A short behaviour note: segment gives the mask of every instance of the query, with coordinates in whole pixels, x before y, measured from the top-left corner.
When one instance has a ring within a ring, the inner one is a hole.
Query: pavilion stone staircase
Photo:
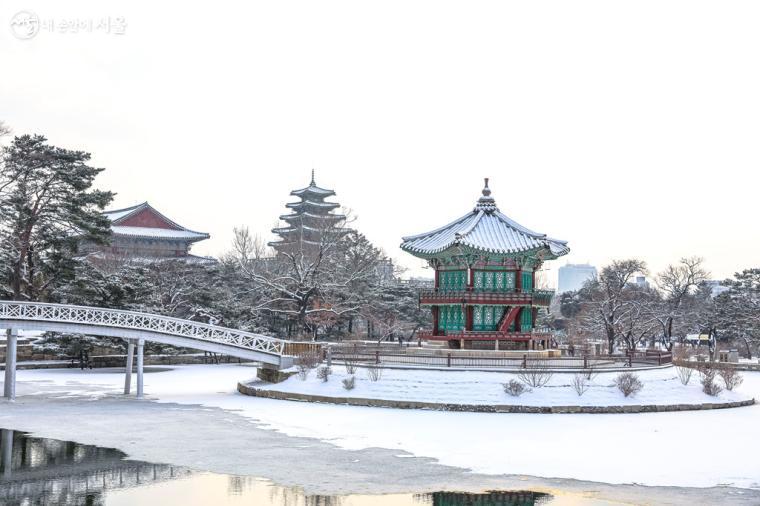
[[[505,314],[502,318],[498,328],[500,332],[508,332],[509,328],[512,323],[516,318],[520,310],[521,306],[512,306]]]

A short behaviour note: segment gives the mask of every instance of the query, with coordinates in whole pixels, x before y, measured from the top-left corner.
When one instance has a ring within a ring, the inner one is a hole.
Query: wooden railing
[[[534,367],[545,367],[551,369],[601,369],[615,367],[631,367],[635,365],[644,365],[653,366],[664,365],[673,361],[670,353],[648,354],[639,352],[615,356],[544,357],[538,357],[529,352],[515,356],[515,351],[502,353],[494,352],[485,352],[477,354],[470,350],[465,355],[454,351],[437,351],[423,352],[416,350],[412,353],[406,353],[402,347],[395,351],[378,348],[372,349],[347,346],[334,346],[330,348],[333,360],[345,360],[361,363],[372,363],[392,365],[419,366],[437,368],[485,368],[524,369]],[[513,356],[504,356],[510,352]]]
[[[481,290],[470,287],[463,290],[447,290],[441,289],[423,290],[419,292],[419,299],[421,304],[441,304],[445,303],[452,304],[464,303],[475,304],[491,304],[522,305],[533,304],[548,305],[555,292],[549,290],[535,290],[523,292],[512,291]]]

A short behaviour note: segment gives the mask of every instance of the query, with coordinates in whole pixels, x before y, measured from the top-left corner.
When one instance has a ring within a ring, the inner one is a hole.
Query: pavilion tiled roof
[[[171,220],[159,212],[148,203],[144,202],[137,205],[122,209],[109,211],[105,211],[104,214],[111,222],[111,230],[114,235],[150,239],[170,239],[182,240],[192,242],[208,239],[210,235],[206,233],[193,231],[182,226]],[[148,210],[167,223],[166,227],[152,227],[122,225],[128,218],[144,210]]]
[[[403,238],[402,249],[412,254],[427,256],[434,255],[455,246],[461,246],[486,253],[506,255],[541,250],[546,250],[550,257],[558,257],[566,254],[570,251],[566,241],[551,238],[546,235],[535,232],[519,224],[499,211],[488,187],[488,179],[486,179],[485,188],[473,211],[438,229],[426,233]]]

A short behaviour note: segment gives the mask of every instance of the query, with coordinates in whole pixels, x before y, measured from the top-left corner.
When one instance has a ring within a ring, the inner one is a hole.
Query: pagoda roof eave
[[[444,253],[453,248],[459,248],[455,251],[466,250],[473,254],[513,257],[528,255],[534,253],[545,258],[556,258],[569,252],[566,241],[551,238],[544,234],[538,233],[519,224],[499,211],[486,183],[482,197],[471,212],[435,230],[421,234],[404,237],[401,246],[403,250],[421,258],[434,258],[440,256],[450,256],[452,253]]]
[[[300,213],[295,213],[284,215],[279,216],[280,219],[287,222],[293,220],[307,218],[321,220],[326,220],[341,221],[346,219],[346,215],[335,214],[329,213],[321,214],[314,214],[307,212]]]
[[[302,197],[309,194],[313,195],[318,198],[326,198],[337,194],[332,190],[319,187],[314,184],[307,187],[291,191],[289,195],[295,196]]]
[[[306,201],[291,203],[287,203],[285,207],[292,209],[298,209],[303,207],[307,207],[311,206],[315,208],[328,209],[334,209],[340,207],[340,204],[331,202],[320,202],[310,201],[304,200]]]
[[[433,252],[423,252],[406,249],[402,244],[402,249],[408,253],[416,257],[428,261],[427,260],[461,257],[492,257],[517,259],[529,257],[540,257],[540,261],[554,260],[567,253],[554,253],[548,246],[544,246],[528,250],[512,251],[508,252],[506,251],[486,250],[458,244],[441,250]]]

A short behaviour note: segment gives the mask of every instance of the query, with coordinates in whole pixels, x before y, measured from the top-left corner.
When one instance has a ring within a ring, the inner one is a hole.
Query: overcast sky
[[[118,192],[113,208],[147,201],[183,225],[213,235],[193,252],[217,256],[228,247],[234,226],[245,225],[267,237],[292,190],[307,185],[313,167],[320,185],[337,190],[337,201],[356,212],[358,229],[416,274],[425,275],[420,261],[398,250],[401,236],[424,232],[453,220],[472,209],[487,176],[500,210],[527,227],[568,241],[573,253],[549,265],[551,277],[565,261],[602,265],[614,258],[641,257],[656,271],[683,256],[702,255],[716,279],[759,264],[760,240],[758,196],[760,146],[760,1],[515,2],[317,1],[189,2],[42,2],[5,0],[0,7],[0,117],[17,133],[42,133],[55,145],[92,152],[94,164],[106,168],[97,185]],[[19,10],[35,14],[39,32],[29,39],[17,38],[23,26],[10,24]],[[76,34],[68,29],[72,20],[81,26]],[[127,22],[122,35],[116,17]]]

